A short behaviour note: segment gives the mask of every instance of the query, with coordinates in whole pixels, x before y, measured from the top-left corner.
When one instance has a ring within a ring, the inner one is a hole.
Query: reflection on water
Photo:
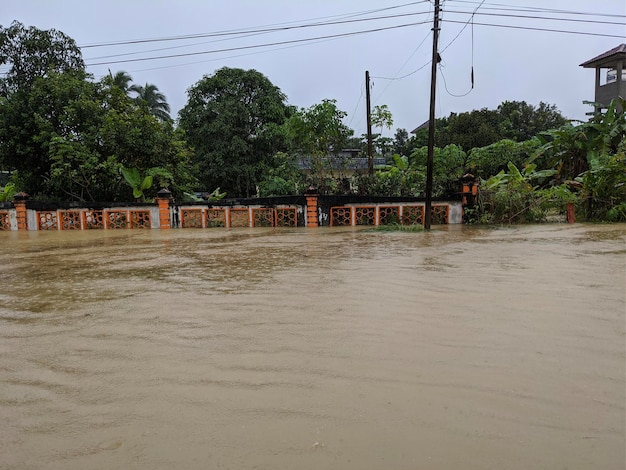
[[[375,232],[350,229],[270,229],[0,233],[0,414],[0,467],[11,469],[162,468],[265,468],[269,469],[460,468],[624,468],[625,423],[626,226],[547,225],[496,229],[449,226],[427,233]]]

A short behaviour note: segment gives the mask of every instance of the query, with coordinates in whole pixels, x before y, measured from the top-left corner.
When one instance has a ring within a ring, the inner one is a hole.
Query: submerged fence
[[[395,224],[412,225],[424,224],[425,202],[418,198],[345,196],[325,196],[314,194],[265,198],[233,199],[210,202],[175,203],[167,190],[161,190],[155,203],[132,204],[102,203],[81,207],[73,203],[47,204],[29,200],[24,193],[17,194],[13,202],[0,204],[0,231],[13,230],[76,230],[163,229],[177,228],[190,229],[210,229],[248,227],[299,227],[383,225]],[[433,202],[431,218],[433,224],[458,224],[463,222],[463,198],[458,200],[438,200]]]

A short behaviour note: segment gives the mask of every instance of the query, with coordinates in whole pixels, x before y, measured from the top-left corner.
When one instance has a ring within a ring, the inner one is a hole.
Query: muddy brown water
[[[495,229],[444,226],[429,233],[373,232],[348,228],[137,231],[0,233],[0,466],[5,469],[592,469],[623,469],[625,465],[626,285],[626,225],[554,225]]]

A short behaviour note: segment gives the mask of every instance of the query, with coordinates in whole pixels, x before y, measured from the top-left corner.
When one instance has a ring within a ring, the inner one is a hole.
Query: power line
[[[602,17],[609,17],[624,18],[626,15],[612,14],[593,12],[586,12],[567,10],[536,7],[519,6],[513,5],[494,3],[485,3],[481,10],[515,11],[534,12],[540,12],[571,15],[580,15]],[[476,4],[480,3],[479,1],[459,0],[447,0],[448,2],[455,3]],[[491,8],[488,6],[501,7],[503,8]]]
[[[309,24],[276,28],[256,29],[234,32],[236,33],[225,32],[207,33],[204,35],[195,37],[212,37],[235,36],[237,37],[228,37],[222,40],[226,40],[239,39],[256,35],[278,32],[288,31],[294,29],[301,29],[324,26],[330,26],[346,24],[350,24],[368,21],[375,21],[385,19],[402,18],[410,16],[417,16],[427,14],[429,12],[416,12],[397,15],[391,15],[353,20],[346,20],[323,23]],[[190,44],[165,48],[154,49],[135,52],[116,54],[104,56],[94,57],[88,60],[94,60],[140,54],[150,52],[155,52],[180,48],[189,47],[201,44],[206,44],[207,42]],[[164,39],[160,40],[154,40],[154,42],[159,41],[164,41],[170,39]],[[135,44],[130,42],[126,44]],[[218,42],[216,41],[208,41],[211,42]]]
[[[371,33],[414,26],[426,23],[424,22],[416,22],[404,24],[345,33],[341,33],[330,35],[284,41],[280,41],[271,43],[249,45],[222,49],[205,51],[176,54],[159,56],[121,60],[109,61],[86,64],[88,66],[93,66],[135,62],[162,59],[210,54],[240,50],[252,49],[287,44],[301,43],[315,41],[322,39],[339,38]]]
[[[471,88],[466,92],[462,94],[455,94],[449,91],[445,77],[443,73],[443,68],[440,64],[439,67],[439,71],[443,80],[445,89],[448,94],[453,97],[458,98],[464,97],[470,94],[473,90],[473,83]]]
[[[335,38],[328,39],[323,39],[306,43],[290,45],[262,51],[256,51],[248,53],[227,56],[206,60],[177,64],[131,70],[129,71],[130,73],[141,72],[186,66],[212,62],[215,61],[250,56],[259,54],[263,54],[299,47],[304,47],[313,44],[315,44],[335,40]]]
[[[350,127],[354,118],[354,117],[363,97],[364,87],[364,82],[362,82],[361,87],[360,86],[361,90],[360,95],[357,101],[357,105],[356,105],[351,118],[348,124],[348,127]]]
[[[236,35],[251,33],[280,31],[294,29],[357,22],[379,19],[409,16],[423,14],[428,12],[419,12],[417,13],[410,13],[362,19],[333,21],[318,23],[306,23],[301,25],[281,26],[282,25],[294,23],[295,22],[280,23],[273,25],[241,29],[227,30],[214,32],[156,38],[129,40],[83,45],[80,49],[136,44],[194,39],[206,37],[210,37]],[[374,10],[345,15],[339,15],[325,18],[360,16],[422,3],[427,3],[429,0],[423,0],[415,2]]]
[[[596,24],[613,25],[626,26],[626,22],[602,21],[585,19],[567,18],[558,18],[541,16],[521,15],[498,13],[490,13],[484,12],[474,13],[466,11],[448,10],[443,10],[447,13],[456,14],[466,14],[488,16],[496,16],[500,18],[504,18],[508,17],[513,18],[518,18],[538,20],[556,21],[569,22],[573,22],[589,24]]]
[[[476,25],[494,27],[498,27],[508,29],[516,29],[549,32],[582,35],[598,37],[605,37],[618,38],[623,39],[625,35],[609,34],[597,33],[578,31],[566,30],[562,30],[547,28],[529,27],[510,25],[501,24],[485,23],[473,23]],[[443,22],[464,24],[464,21],[448,20],[442,20]]]

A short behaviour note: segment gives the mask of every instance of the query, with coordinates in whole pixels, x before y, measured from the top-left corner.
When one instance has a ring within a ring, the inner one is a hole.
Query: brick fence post
[[[171,227],[170,208],[170,204],[173,198],[170,191],[166,189],[162,189],[158,191],[156,200],[158,204],[159,214],[159,225],[161,230],[170,229]]]
[[[305,192],[306,204],[306,227],[319,227],[318,214],[318,195],[316,190],[312,186]]]
[[[14,195],[13,202],[16,211],[16,215],[17,227],[18,231],[28,230],[28,220],[27,213],[26,202],[29,197],[29,195],[23,192],[21,192]]]
[[[570,202],[567,203],[566,217],[566,221],[571,224],[575,223],[575,208],[574,203]]]

